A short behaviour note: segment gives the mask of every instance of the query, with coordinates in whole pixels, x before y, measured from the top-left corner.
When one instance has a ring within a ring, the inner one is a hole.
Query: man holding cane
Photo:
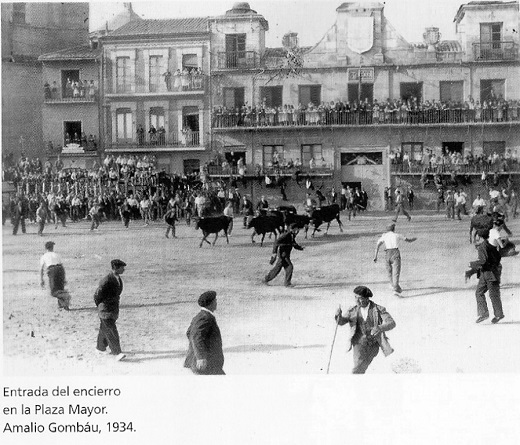
[[[349,340],[350,345],[349,350],[353,349],[354,366],[352,370],[352,374],[364,374],[372,361],[377,356],[380,347],[386,357],[394,351],[388,342],[385,332],[394,328],[396,324],[391,315],[387,312],[385,308],[376,304],[370,300],[373,295],[372,291],[366,286],[357,286],[354,290],[354,296],[356,300],[356,305],[350,308],[344,316],[340,307],[335,314],[335,319],[337,324],[342,326],[348,323],[350,327]]]

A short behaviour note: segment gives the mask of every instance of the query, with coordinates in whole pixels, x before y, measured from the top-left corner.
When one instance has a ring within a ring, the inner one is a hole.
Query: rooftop
[[[94,49],[87,45],[73,47],[50,53],[44,54],[38,57],[38,61],[49,61],[72,60],[95,60],[99,58],[101,54],[101,50],[98,48]]]
[[[104,39],[109,39],[112,37],[137,37],[157,35],[168,35],[192,33],[203,33],[208,31],[208,18],[204,17],[198,17],[194,18],[185,18],[171,19],[153,20],[149,19],[143,20],[134,20],[111,32]]]

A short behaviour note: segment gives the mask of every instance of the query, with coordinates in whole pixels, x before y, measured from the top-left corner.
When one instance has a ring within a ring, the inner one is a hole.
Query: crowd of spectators
[[[175,92],[176,91],[199,90],[203,88],[203,74],[201,68],[191,68],[185,67],[182,71],[178,69],[172,74],[170,71],[166,71],[163,75],[167,91]]]
[[[97,87],[94,80],[79,80],[75,81],[68,78],[61,92],[56,80],[51,83],[45,81],[44,88],[44,96],[45,100],[61,100],[65,99],[76,100],[95,100],[97,92]]]
[[[414,158],[410,152],[390,152],[390,160],[392,167],[392,171],[406,173],[418,173],[425,171],[432,173],[448,173],[452,171],[459,173],[504,172],[517,171],[520,169],[516,151],[508,148],[505,152],[500,154],[495,151],[487,156],[483,154],[475,155],[468,153],[464,156],[461,152],[455,151],[445,150],[441,153],[435,154],[430,150],[426,150],[421,154],[419,152]]]
[[[337,101],[293,105],[268,106],[265,99],[255,106],[246,105],[233,109],[229,109],[224,106],[215,107],[213,111],[212,126],[216,128],[223,128],[239,126],[249,127],[268,126],[342,125],[412,124],[457,123],[518,121],[520,117],[520,100],[506,100],[500,97],[495,99],[485,100],[481,103],[471,98],[464,102],[429,100],[421,101],[416,98],[405,100],[370,101],[366,99],[360,102]]]

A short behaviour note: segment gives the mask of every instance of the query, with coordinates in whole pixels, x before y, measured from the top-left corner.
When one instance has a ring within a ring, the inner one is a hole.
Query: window
[[[307,106],[309,103],[313,103],[315,105],[319,105],[321,102],[321,85],[299,85],[299,103],[303,105],[303,106]]]
[[[260,87],[260,94],[262,102],[265,100],[266,106],[273,108],[278,107],[283,105],[282,95],[283,91],[283,86],[275,86],[271,87]]]
[[[116,128],[117,140],[120,142],[127,142],[131,141],[133,137],[132,124],[132,113],[130,109],[118,109],[116,113],[117,117],[116,123],[117,129]]]
[[[162,64],[162,56],[149,56],[149,92],[157,92],[159,89],[159,85],[163,85],[162,79],[162,75],[165,70],[163,69]]]
[[[130,57],[117,57],[116,62],[116,78],[117,92],[122,93],[131,92],[131,87],[130,64]]]
[[[161,128],[159,127],[164,127],[165,123],[164,116],[164,109],[161,107],[152,107],[154,108],[150,108],[150,126],[154,126],[157,129]]]
[[[246,65],[246,34],[227,34],[225,39],[226,51],[226,68],[234,68]]]
[[[409,159],[414,161],[418,161],[418,162],[422,161],[423,151],[423,143],[420,143],[409,142],[405,143],[401,143],[401,154],[407,153],[409,155]]]
[[[72,143],[80,144],[82,131],[81,121],[65,121],[64,124],[64,146],[68,145]]]
[[[495,100],[501,97],[504,98],[505,96],[505,80],[501,79],[495,79],[491,80],[480,80],[480,96],[481,102],[492,100]]]
[[[480,40],[481,44],[489,44],[488,46],[486,45],[489,49],[500,49],[500,45],[502,32],[502,23],[480,23]]]
[[[182,66],[183,70],[186,69],[191,72],[193,70],[197,69],[198,67],[198,61],[197,54],[184,54],[182,57]]]
[[[14,24],[25,24],[26,22],[26,4],[24,3],[13,3],[13,13],[12,20]]]
[[[187,106],[183,108],[183,131],[186,142],[187,145],[194,146],[200,146],[199,120],[199,111],[198,107],[194,106]]]
[[[69,98],[73,97],[73,90],[74,86],[72,84],[76,82],[79,82],[80,78],[80,74],[79,70],[61,70],[61,74],[62,98]]]
[[[244,98],[244,88],[223,88],[223,98],[224,106],[229,110],[233,110],[233,109],[242,107],[245,103]]]
[[[400,94],[402,100],[408,100],[414,98],[416,98],[418,102],[421,102],[422,96],[423,82],[415,82],[413,83],[400,83]]]
[[[487,157],[491,155],[496,152],[499,155],[504,155],[505,153],[506,145],[505,141],[484,141],[483,144],[483,155]]]
[[[463,81],[440,81],[440,98],[441,102],[458,102],[463,103]]]
[[[456,152],[462,154],[464,153],[464,142],[443,142],[442,145],[442,151],[443,155],[447,154],[448,153],[452,153]]]
[[[382,165],[383,161],[383,156],[382,152],[355,152],[351,153],[341,153],[340,158],[340,162],[342,166],[363,165]]]
[[[366,98],[370,103],[373,102],[373,84],[361,84],[361,89],[359,84],[349,83],[348,86],[348,100],[350,103],[357,102],[364,102]]]
[[[267,167],[279,164],[284,160],[284,145],[263,145],[263,167]]]
[[[312,157],[316,161],[318,166],[322,158],[322,144],[310,144],[308,145],[302,145],[301,152],[301,159],[303,167],[308,167]]]
[[[184,173],[187,175],[200,172],[200,160],[198,159],[184,159],[183,161]]]

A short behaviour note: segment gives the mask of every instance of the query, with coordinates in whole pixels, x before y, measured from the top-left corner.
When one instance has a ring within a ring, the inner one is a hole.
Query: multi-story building
[[[101,95],[100,86],[102,59],[99,38],[132,21],[140,21],[140,17],[134,12],[130,3],[125,3],[121,12],[113,17],[103,25],[101,29],[91,32],[88,39],[85,35],[81,45],[69,47],[41,55],[38,59],[43,68],[40,83],[39,97],[43,97],[42,116],[43,138],[47,156],[54,157],[61,153],[64,167],[91,167],[100,152],[104,149],[104,139],[100,138],[101,118]]]
[[[19,156],[22,151],[30,155],[40,155],[43,144],[43,137],[41,107],[43,103],[42,64],[37,60],[40,55],[83,44],[88,41],[88,25],[89,7],[88,3],[46,3],[20,2],[20,3],[1,3],[2,63],[2,148],[4,153],[12,153]]]
[[[267,168],[283,159],[301,162],[311,175],[332,171],[331,185],[363,186],[371,197],[371,208],[382,208],[384,186],[417,184],[422,169],[428,167],[428,158],[442,159],[447,153],[458,153],[463,161],[469,156],[514,155],[520,148],[519,101],[520,97],[519,21],[518,2],[485,1],[462,4],[455,17],[457,40],[441,41],[438,28],[428,28],[424,34],[424,42],[417,44],[407,42],[385,17],[383,3],[344,3],[337,8],[337,19],[321,40],[311,48],[298,48],[295,34],[288,34],[284,39],[284,48],[269,49],[263,44],[268,22],[245,3],[238,4],[224,15],[211,19],[212,65],[213,145],[227,158],[244,157],[248,165]],[[431,192],[419,191],[425,206],[432,199]]]
[[[101,131],[105,141],[105,153],[153,154],[156,158],[158,168],[169,173],[199,171],[202,162],[206,162],[210,145],[210,117],[209,113],[208,76],[210,69],[209,47],[210,36],[207,18],[132,21],[100,39],[103,48],[102,125]]]

